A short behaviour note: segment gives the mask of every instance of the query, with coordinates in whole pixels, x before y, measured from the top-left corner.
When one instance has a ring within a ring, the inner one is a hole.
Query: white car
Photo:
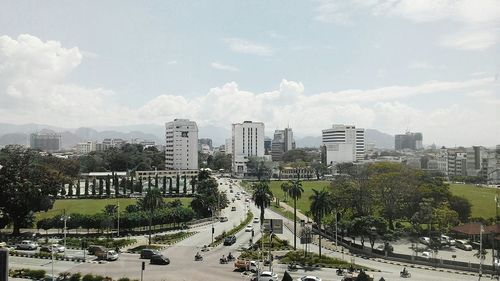
[[[431,240],[430,239],[429,237],[420,237],[419,240],[419,242],[425,245],[429,245]]]
[[[432,255],[431,252],[427,251],[423,251],[425,252],[422,252],[422,258],[429,259],[433,256]]]
[[[119,255],[116,251],[112,250],[111,250],[107,252],[107,258],[105,258],[109,261],[114,261],[118,259]]]
[[[256,217],[253,219],[253,223],[259,223],[259,218]]]
[[[24,240],[20,242],[22,243],[17,244],[17,249],[24,250],[34,250],[38,248],[38,244],[37,243],[30,240]]]
[[[446,242],[447,243],[451,246],[455,246],[456,242],[455,240],[450,237],[446,235],[441,235],[441,240]]]
[[[253,230],[253,226],[251,225],[247,225],[246,229],[245,227],[245,232],[251,232]]]
[[[261,272],[259,277],[258,280],[256,276],[250,280],[255,281],[278,281],[278,275],[275,273],[268,271],[264,271],[262,272]]]
[[[314,276],[304,276],[299,278],[298,277],[297,281],[322,281],[322,279],[318,277]]]

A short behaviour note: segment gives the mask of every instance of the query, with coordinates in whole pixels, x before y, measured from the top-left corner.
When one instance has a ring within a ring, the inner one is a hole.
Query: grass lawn
[[[297,202],[297,208],[303,213],[309,211],[310,207],[310,202],[309,197],[313,194],[312,189],[320,190],[324,187],[328,187],[330,183],[329,181],[301,181],[304,191],[301,197]],[[274,196],[278,198],[282,201],[284,201],[284,194],[280,187],[282,183],[287,182],[283,180],[284,181],[270,181],[270,188]],[[293,207],[293,200],[288,200],[287,204]]]
[[[500,198],[500,193],[498,189],[480,187],[470,184],[450,184],[450,190],[454,196],[455,195],[463,197],[469,200],[472,206],[472,217],[481,217],[486,218],[495,217],[495,203],[494,199],[496,194],[498,194]]]
[[[87,214],[93,214],[102,212],[105,206],[109,204],[115,204],[120,203],[120,211],[124,211],[127,206],[137,203],[137,199],[133,198],[119,198],[117,199],[114,198],[110,199],[62,199],[56,200],[52,209],[47,212],[41,212],[36,214],[36,220],[52,217],[59,214],[62,214],[65,208],[68,214],[74,213]],[[164,201],[167,202],[172,201],[176,199],[180,199],[182,203],[186,206],[191,202],[192,198],[184,197],[179,197],[175,198],[165,198]]]

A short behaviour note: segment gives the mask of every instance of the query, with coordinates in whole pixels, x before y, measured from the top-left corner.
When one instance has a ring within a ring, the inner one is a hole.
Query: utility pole
[[[482,275],[482,271],[483,255],[482,238],[483,230],[483,226],[484,225],[480,224],[480,245],[479,256],[480,260],[479,269],[479,279],[477,280],[481,280]]]
[[[67,222],[68,216],[66,215],[66,211],[67,210],[63,209],[63,215],[64,227],[63,231],[64,239],[64,249],[65,249],[64,253],[64,257],[66,257],[66,244],[67,228]]]
[[[120,237],[120,204],[118,201],[117,206],[117,237]]]

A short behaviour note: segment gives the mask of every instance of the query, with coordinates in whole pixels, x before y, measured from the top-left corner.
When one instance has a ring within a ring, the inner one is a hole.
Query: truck
[[[234,262],[234,266],[235,266],[237,270],[243,271],[247,271],[256,272],[257,270],[257,262],[255,261],[251,261],[239,259],[238,259]]]

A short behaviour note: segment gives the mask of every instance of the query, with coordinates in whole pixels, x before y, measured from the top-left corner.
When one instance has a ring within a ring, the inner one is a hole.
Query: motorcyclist
[[[230,260],[234,259],[233,255],[231,253],[230,251],[227,257],[228,260]]]
[[[222,261],[220,262],[227,263],[227,257],[226,259],[225,255],[222,255],[221,259],[219,260]]]
[[[201,258],[201,256],[199,252],[197,252],[195,256],[195,258]]]
[[[408,273],[406,269],[406,267],[404,267],[402,272],[404,276],[405,275]]]

